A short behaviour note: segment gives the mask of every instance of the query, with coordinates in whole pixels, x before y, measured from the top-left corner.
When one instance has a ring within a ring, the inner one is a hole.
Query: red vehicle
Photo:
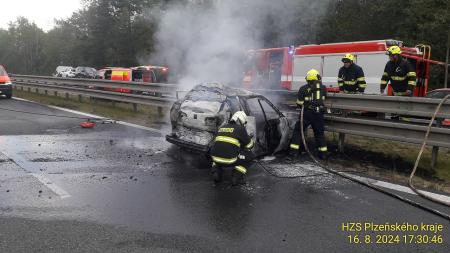
[[[0,95],[5,95],[8,99],[12,97],[12,83],[6,71],[2,65],[0,65]]]
[[[408,60],[415,67],[418,80],[416,88],[414,91],[414,96],[425,96],[428,88],[429,72],[430,64],[443,64],[443,63],[431,60],[431,47],[426,45],[419,45],[415,47],[405,47],[401,41],[391,40],[379,40],[375,41],[349,42],[328,44],[310,45],[302,45],[295,48],[291,47],[251,50],[248,53],[248,60],[246,64],[246,69],[244,73],[243,86],[249,89],[278,89],[297,90],[301,85],[305,84],[305,73],[312,68],[316,69],[322,73],[322,80],[324,85],[327,86],[329,92],[338,92],[337,77],[339,69],[342,65],[341,59],[345,53],[351,53],[355,55],[355,63],[362,67],[365,73],[366,81],[368,85],[365,91],[368,94],[379,94],[379,88],[381,77],[383,73],[385,65],[389,59],[386,55],[386,50],[393,45],[397,45],[401,47],[402,51],[402,56]],[[389,86],[388,93],[392,92]]]
[[[140,66],[138,67],[125,68],[119,67],[108,67],[97,71],[96,79],[101,79],[119,81],[133,82],[154,83],[166,83],[168,75],[168,68],[164,67],[156,66]],[[125,93],[129,93],[132,91],[129,89],[115,88],[105,88],[104,90],[114,91],[119,92]]]

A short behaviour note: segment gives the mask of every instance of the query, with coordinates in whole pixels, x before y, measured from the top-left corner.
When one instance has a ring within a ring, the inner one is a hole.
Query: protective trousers
[[[316,144],[319,152],[326,152],[327,148],[325,139],[324,134],[324,117],[323,113],[318,113],[308,109],[304,110],[303,128],[305,131],[305,139],[307,135],[306,132],[307,126],[311,125],[313,130]],[[301,152],[305,150],[301,136],[300,119],[296,123],[294,130],[293,135],[290,146],[291,151],[296,152]]]
[[[237,160],[235,163],[229,164],[222,164],[218,162],[213,162],[212,165],[212,171],[210,172],[214,173],[217,169],[221,174],[223,167],[233,167],[235,171],[236,171],[242,174],[246,174],[247,172],[247,168],[250,166],[253,159],[253,155],[252,151],[248,150],[241,150]]]

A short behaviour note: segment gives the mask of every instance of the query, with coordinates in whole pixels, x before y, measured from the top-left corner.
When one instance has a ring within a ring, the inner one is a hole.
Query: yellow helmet
[[[309,70],[306,74],[305,80],[306,79],[308,81],[320,80],[321,79],[320,74],[317,70],[313,69]]]
[[[387,53],[389,55],[400,55],[402,52],[399,46],[392,46],[388,48]]]
[[[355,58],[353,54],[348,53],[342,58],[342,62],[351,61],[353,62]]]

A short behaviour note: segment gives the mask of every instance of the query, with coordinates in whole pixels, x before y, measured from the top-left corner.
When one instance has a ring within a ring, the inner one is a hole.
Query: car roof
[[[197,85],[190,91],[194,90],[198,90],[203,88],[212,89],[216,90],[220,92],[224,95],[228,97],[233,97],[237,96],[242,97],[262,97],[262,95],[246,90],[229,86],[219,83],[202,83]]]

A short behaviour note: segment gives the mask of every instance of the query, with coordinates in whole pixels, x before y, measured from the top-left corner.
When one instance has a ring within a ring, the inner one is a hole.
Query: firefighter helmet
[[[349,53],[348,53],[342,58],[342,62],[344,62],[344,63],[349,61],[353,62],[355,58],[353,54]]]
[[[306,75],[305,79],[308,81],[322,80],[321,79],[320,73],[317,70],[313,69],[309,70],[306,74]]]
[[[243,126],[244,125],[247,123],[247,114],[246,116],[245,112],[241,111],[238,111],[232,116],[231,121],[233,121],[237,123],[239,120]]]
[[[402,52],[399,46],[392,46],[388,48],[387,53],[389,55],[400,55]]]

